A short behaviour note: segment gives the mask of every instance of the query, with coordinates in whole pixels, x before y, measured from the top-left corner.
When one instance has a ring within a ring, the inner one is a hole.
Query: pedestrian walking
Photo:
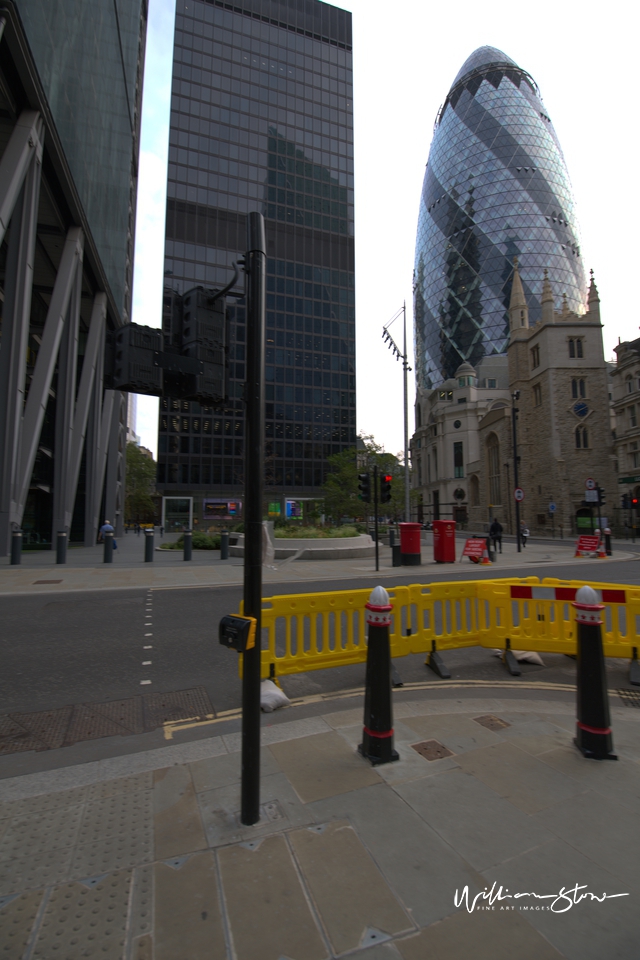
[[[521,541],[523,548],[526,547],[527,538],[530,536],[530,532],[524,521],[521,524],[521,528],[520,533]]]
[[[497,519],[494,519],[490,527],[489,534],[493,543],[493,548],[494,552],[498,552],[498,547],[501,554],[502,552],[502,536],[503,528]]]

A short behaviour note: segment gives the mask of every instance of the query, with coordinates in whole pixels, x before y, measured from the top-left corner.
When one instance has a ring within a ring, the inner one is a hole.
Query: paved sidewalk
[[[240,734],[221,724],[205,739],[181,743],[179,730],[165,748],[3,780],[0,789],[0,954],[12,960],[94,957],[119,960],[315,960],[346,955],[378,960],[631,960],[638,957],[637,803],[640,792],[640,713],[612,697],[612,723],[618,763],[585,761],[571,744],[575,721],[573,693],[540,690],[520,700],[497,688],[481,692],[458,690],[447,700],[410,690],[395,696],[395,742],[401,761],[374,769],[355,752],[362,732],[362,698],[318,717],[296,719],[296,708],[263,721],[261,823],[250,828],[239,825]],[[450,755],[429,762],[411,745],[435,739]],[[581,893],[615,898],[570,905]],[[476,896],[493,888],[506,898],[493,902]],[[577,897],[537,899],[577,887]],[[467,888],[470,912],[453,902]]]
[[[0,559],[0,596],[85,590],[100,590],[235,585],[243,582],[243,563],[241,559],[219,560],[219,551],[193,551],[193,561],[182,561],[182,552],[155,550],[153,563],[144,563],[144,537],[131,533],[119,539],[112,564],[103,564],[103,546],[69,548],[66,565],[56,565],[55,551],[24,551],[21,566],[11,566],[7,558]],[[490,570],[493,577],[509,576],[513,569],[524,569],[532,575],[544,576],[545,566],[575,563],[573,541],[530,541],[522,552],[518,553],[515,543],[503,542],[503,551],[492,566],[479,568],[465,559],[454,564],[437,564],[432,559],[432,548],[430,540],[422,545],[422,565],[418,567],[392,567],[390,547],[380,546],[380,570],[376,574],[374,558],[324,561],[279,561],[263,568],[263,578],[266,585],[299,581],[400,577],[406,578],[414,573],[417,581],[435,576],[446,579],[447,572],[468,571],[469,580],[476,578],[479,570]],[[586,580],[606,579],[607,559],[594,560],[584,559],[580,562],[588,572]],[[614,543],[614,560],[624,560],[638,557],[622,541]],[[457,553],[461,554],[463,542],[459,539]]]

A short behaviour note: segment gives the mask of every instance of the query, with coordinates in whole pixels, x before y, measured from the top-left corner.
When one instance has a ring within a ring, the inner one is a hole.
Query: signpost
[[[525,497],[524,490],[523,492],[522,488],[517,487],[514,491],[514,498],[517,503],[524,501]]]

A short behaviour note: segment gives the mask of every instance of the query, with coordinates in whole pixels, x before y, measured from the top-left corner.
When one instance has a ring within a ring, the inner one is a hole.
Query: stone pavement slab
[[[489,687],[485,697],[462,694],[435,701],[426,690],[398,703],[397,763],[373,769],[355,750],[361,731],[357,710],[341,710],[308,720],[279,718],[263,729],[261,820],[251,828],[240,824],[240,756],[233,735],[215,733],[197,742],[172,742],[163,749],[0,781],[0,952],[13,960],[96,957],[130,960],[326,960],[348,956],[372,960],[637,960],[637,905],[640,887],[636,855],[640,712],[613,706],[611,712],[618,763],[587,761],[573,748],[573,695],[541,691],[521,701],[501,698]],[[429,763],[410,745],[428,734],[445,739],[461,752]],[[577,885],[591,895],[561,913],[548,909],[548,897]],[[490,732],[472,719],[488,713],[508,720],[510,727]],[[491,885],[504,899],[488,901]]]

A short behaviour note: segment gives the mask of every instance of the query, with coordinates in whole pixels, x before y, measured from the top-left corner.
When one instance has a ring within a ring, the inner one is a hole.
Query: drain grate
[[[434,739],[411,745],[412,747],[420,756],[429,761],[440,759],[454,755],[452,751],[436,740]]]
[[[640,708],[640,692],[632,691],[624,689],[618,689],[616,692],[623,702],[625,706],[631,707]]]
[[[485,715],[475,718],[473,718],[475,722],[492,731],[497,731],[510,726],[509,723],[493,715]]]
[[[48,750],[109,736],[138,734],[155,730],[165,722],[214,715],[214,711],[205,688],[200,686],[192,689],[160,694],[147,694],[119,701],[71,705],[48,711],[0,716],[0,755],[20,752]]]

